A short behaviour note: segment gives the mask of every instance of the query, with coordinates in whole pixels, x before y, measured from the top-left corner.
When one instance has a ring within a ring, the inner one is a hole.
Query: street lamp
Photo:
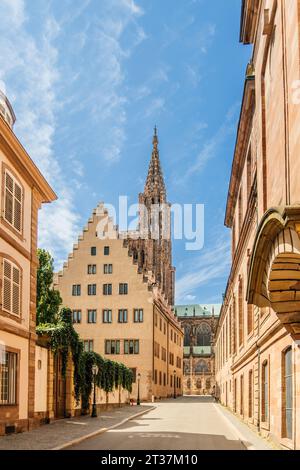
[[[140,384],[141,374],[139,373],[137,377],[138,385],[138,389],[137,402],[138,407],[140,404]]]
[[[176,370],[174,370],[174,399],[176,399]]]
[[[92,367],[93,378],[94,386],[93,400],[92,411],[91,417],[94,418],[98,417],[97,416],[96,399],[96,379],[99,370],[97,365],[95,363]]]

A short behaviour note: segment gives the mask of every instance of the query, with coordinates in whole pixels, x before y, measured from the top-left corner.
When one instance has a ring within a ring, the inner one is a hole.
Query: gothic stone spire
[[[165,202],[166,198],[166,190],[159,156],[158,143],[157,129],[155,125],[154,131],[152,156],[149,167],[144,193],[146,197],[150,197],[155,199],[161,202]]]

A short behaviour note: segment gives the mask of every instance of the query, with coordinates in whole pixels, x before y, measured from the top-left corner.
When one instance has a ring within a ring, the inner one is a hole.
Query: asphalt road
[[[230,425],[217,410],[212,400],[208,397],[184,397],[174,400],[169,400],[159,403],[156,409],[115,429],[81,443],[67,450],[245,450],[244,446],[238,439]]]

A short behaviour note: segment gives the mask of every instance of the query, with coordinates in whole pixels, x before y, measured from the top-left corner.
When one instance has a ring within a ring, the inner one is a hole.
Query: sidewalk
[[[250,450],[256,450],[265,451],[278,450],[278,448],[273,445],[265,439],[259,436],[256,432],[252,431],[250,427],[246,424],[240,420],[226,408],[219,404],[215,404],[215,405],[219,412],[232,428],[235,432],[237,436],[246,446]]]
[[[0,450],[54,450],[72,441],[74,441],[92,433],[100,433],[117,426],[133,418],[137,415],[147,412],[154,408],[152,405],[147,404],[139,406],[130,406],[100,413],[97,419],[89,416],[83,416],[74,418],[55,421],[48,425],[44,425],[30,432],[0,437]]]

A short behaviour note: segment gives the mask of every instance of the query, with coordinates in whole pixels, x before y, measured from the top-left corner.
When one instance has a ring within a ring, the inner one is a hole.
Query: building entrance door
[[[65,417],[66,405],[66,381],[62,375],[62,356],[58,353],[55,358],[54,371],[54,408],[55,418],[59,419]]]

